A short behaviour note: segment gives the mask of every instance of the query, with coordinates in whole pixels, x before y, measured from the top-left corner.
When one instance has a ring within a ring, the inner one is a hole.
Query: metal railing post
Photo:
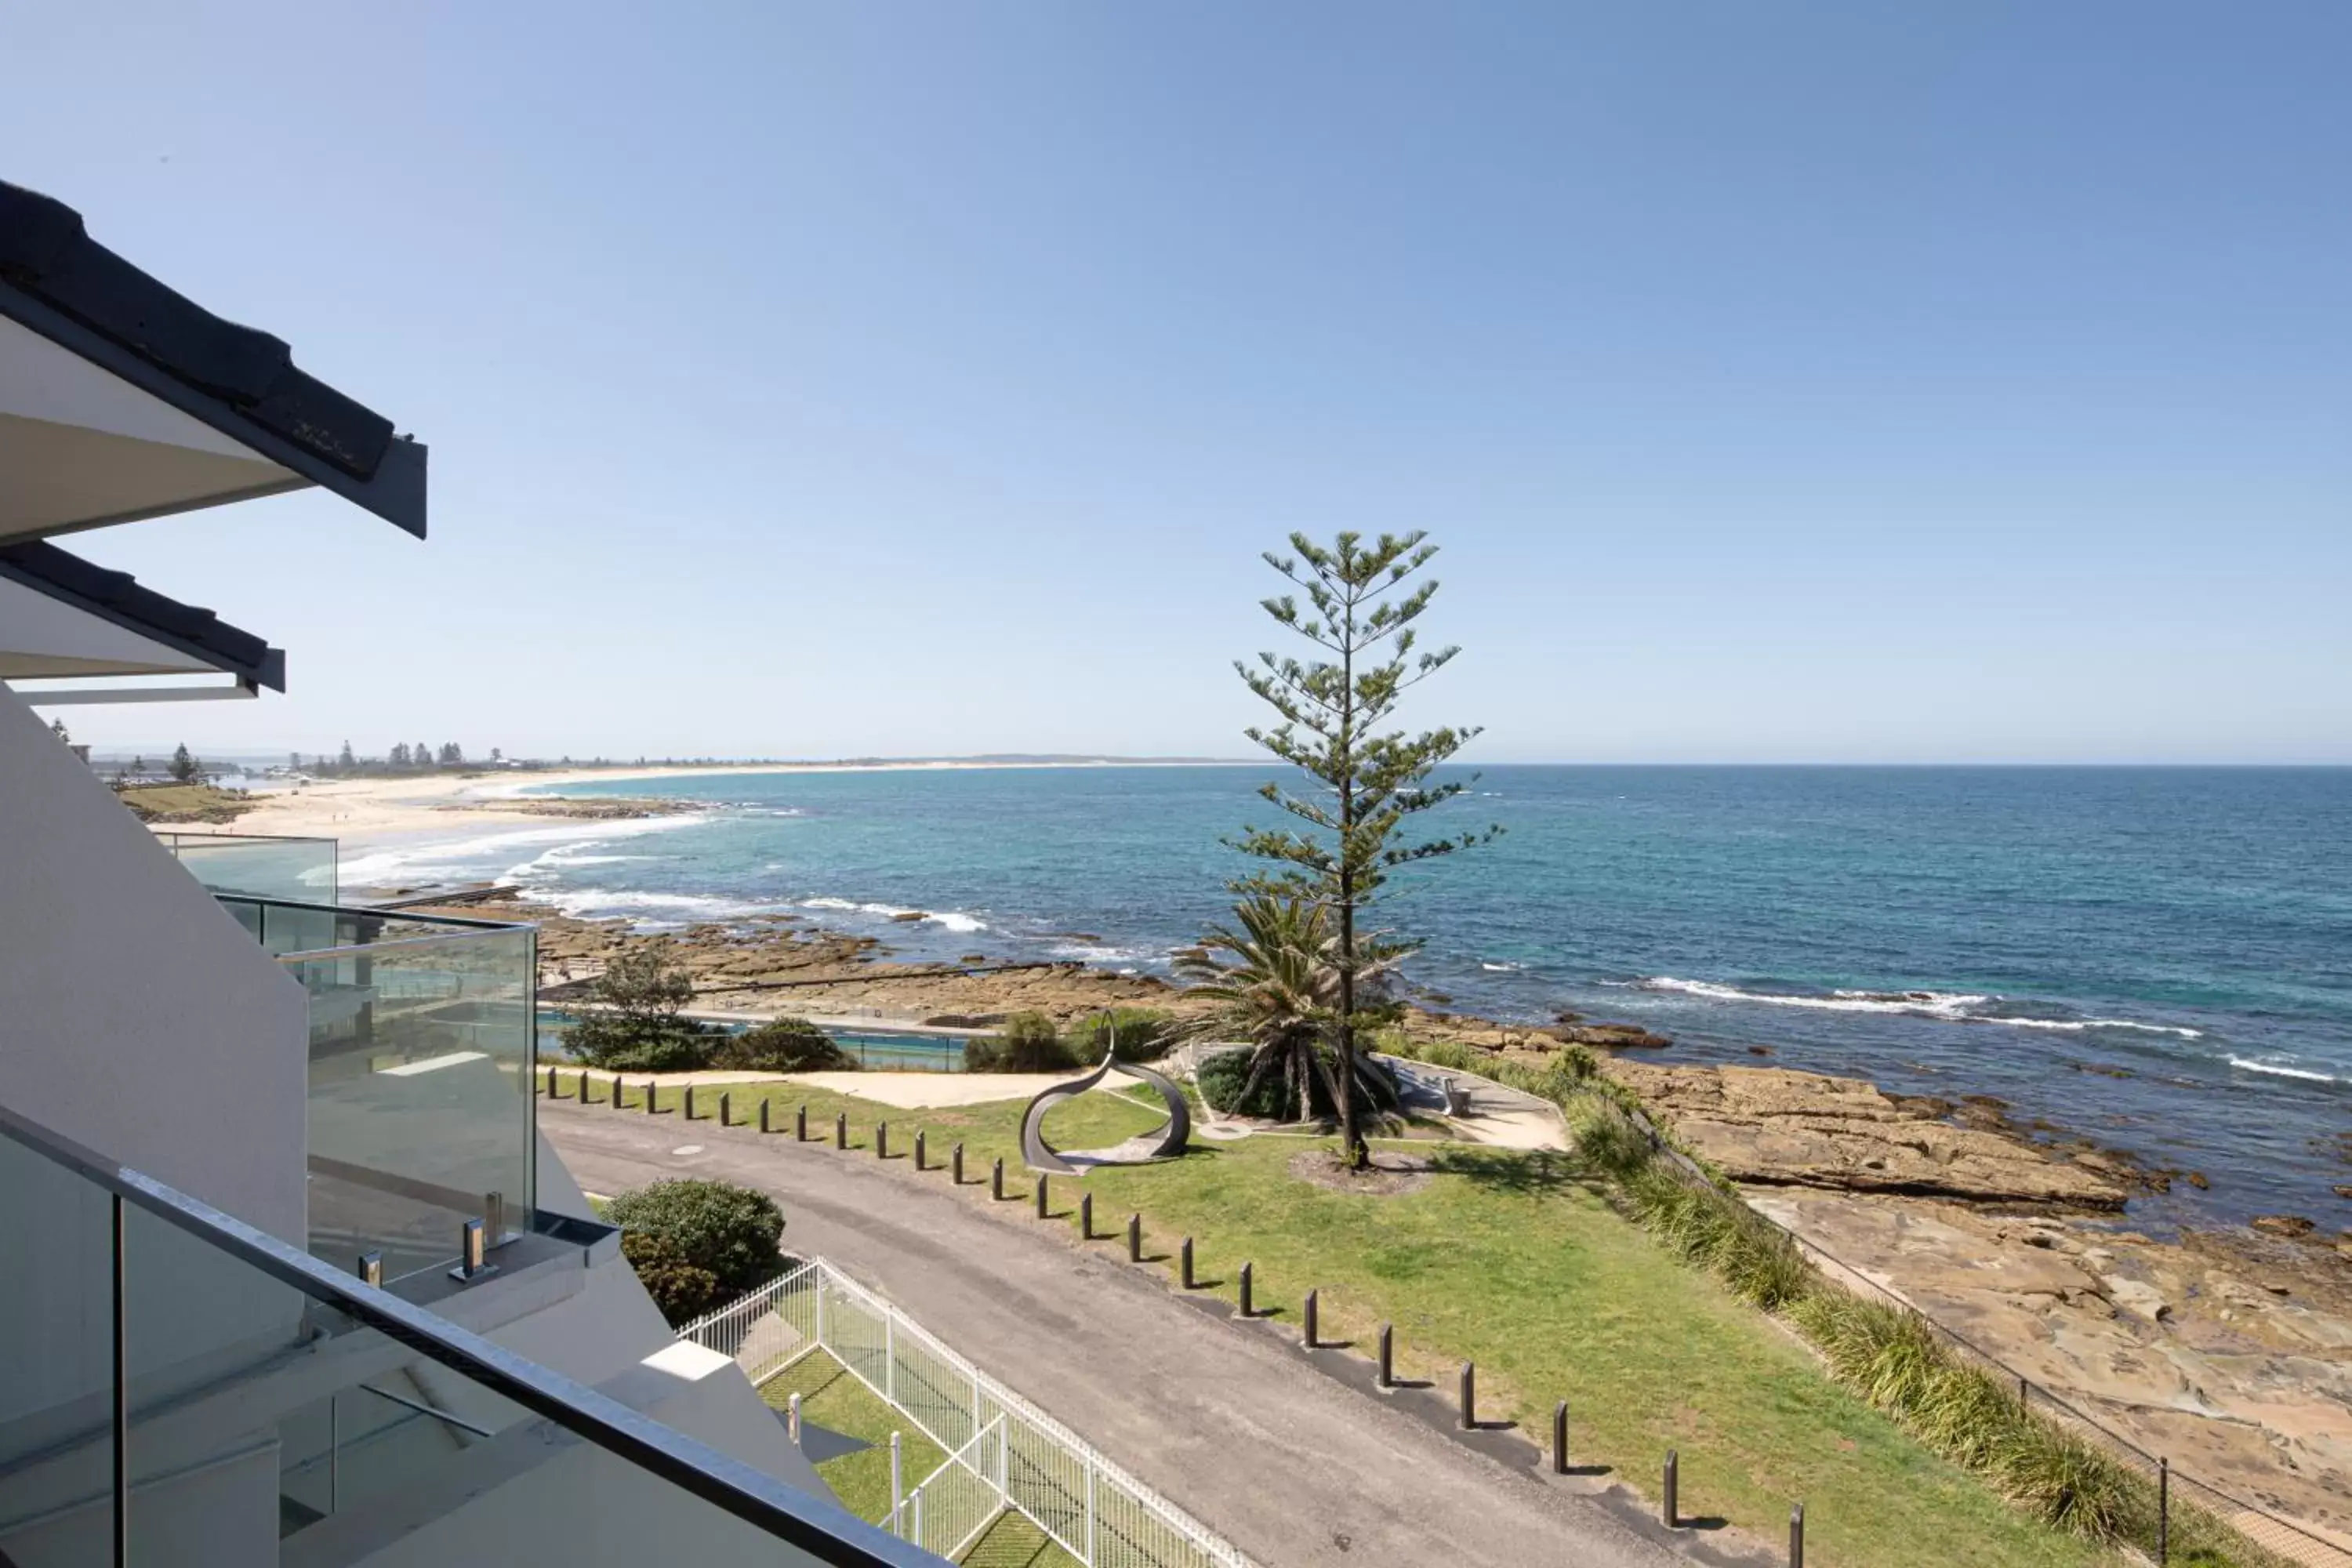
[[[789,1394],[787,1411],[787,1426],[789,1438],[796,1447],[801,1443],[803,1435],[802,1414],[802,1395],[797,1392]]]
[[[903,1463],[901,1433],[894,1430],[890,1435],[889,1446],[891,1496],[890,1526],[893,1533],[903,1537],[902,1512],[904,1505],[902,1485]]]
[[[896,1405],[895,1378],[896,1359],[895,1349],[895,1319],[886,1314],[884,1318],[885,1332],[885,1397],[890,1402]]]
[[[2164,1568],[2168,1561],[2168,1458],[2158,1458],[2158,1496],[2159,1509],[2157,1550],[2157,1561],[2159,1568]]]
[[[1084,1560],[1090,1567],[1097,1562],[1097,1469],[1090,1458],[1087,1464],[1085,1475],[1085,1546]]]
[[[819,1347],[831,1351],[826,1337],[827,1322],[826,1303],[829,1280],[821,1272],[816,1282],[814,1310],[814,1339]]]

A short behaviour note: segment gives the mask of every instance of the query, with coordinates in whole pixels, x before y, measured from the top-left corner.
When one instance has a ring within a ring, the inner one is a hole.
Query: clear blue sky
[[[114,5],[20,6],[0,60],[0,172],[80,206],[97,236],[208,306],[289,338],[303,363],[432,444],[434,538],[425,544],[317,496],[108,531],[85,549],[289,647],[293,692],[262,703],[73,715],[84,739],[267,748],[456,739],[476,752],[835,755],[1023,750],[1236,753],[1252,709],[1226,661],[1267,644],[1257,552],[1291,530],[1431,528],[1445,550],[1434,629],[1468,647],[1416,717],[1486,723],[1489,760],[2352,760],[2352,5],[2282,3],[1432,5]]]

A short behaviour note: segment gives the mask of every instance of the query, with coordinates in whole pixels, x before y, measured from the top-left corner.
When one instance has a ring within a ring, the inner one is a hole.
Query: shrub
[[[859,1063],[817,1026],[798,1017],[779,1017],[741,1033],[719,1037],[709,1054],[709,1063],[713,1068],[787,1073],[828,1070],[855,1070]]]
[[[1080,1065],[1078,1055],[1062,1036],[1050,1016],[1034,1011],[1015,1014],[1006,1019],[997,1035],[974,1037],[965,1046],[966,1070],[982,1072],[1048,1072],[1072,1069]]]
[[[1209,1055],[1199,1062],[1194,1078],[1203,1100],[1217,1112],[1281,1120],[1290,1119],[1297,1107],[1279,1069],[1268,1070],[1244,1101],[1240,1098],[1249,1077],[1253,1052],[1246,1047]],[[1360,1057],[1358,1079],[1361,1097],[1359,1102],[1373,1111],[1393,1110],[1399,1101],[1395,1082],[1386,1068],[1368,1058]],[[1320,1117],[1336,1114],[1327,1085],[1319,1072],[1311,1079],[1309,1088],[1310,1114]],[[1318,1047],[1318,1054],[1325,1066],[1337,1072],[1337,1053]]]
[[[622,1251],[667,1323],[676,1329],[715,1309],[720,1302],[723,1295],[716,1275],[688,1261],[677,1247],[661,1235],[649,1232],[623,1232]]]
[[[1119,1061],[1150,1063],[1165,1056],[1177,1041],[1173,1016],[1158,1009],[1122,1006],[1111,1009],[1108,1015],[1096,1015],[1070,1026],[1066,1037],[1075,1055],[1083,1061],[1098,1062],[1111,1041],[1106,1039],[1107,1031],[1115,1040]]]
[[[625,1234],[640,1233],[671,1246],[684,1264],[710,1274],[722,1296],[730,1298],[773,1278],[782,1268],[778,1246],[786,1222],[774,1202],[763,1194],[728,1183],[694,1179],[665,1179],[615,1196],[607,1206],[605,1217]]]
[[[703,1026],[679,1016],[694,994],[688,972],[669,963],[666,946],[654,944],[618,955],[592,985],[591,996],[598,1005],[567,1028],[563,1044],[573,1057],[590,1066],[607,1069],[662,1072],[696,1069],[707,1065],[716,1037]]]

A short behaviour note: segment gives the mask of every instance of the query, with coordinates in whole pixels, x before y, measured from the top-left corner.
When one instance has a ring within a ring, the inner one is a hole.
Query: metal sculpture
[[[1181,1088],[1163,1074],[1143,1064],[1118,1060],[1114,1026],[1105,1015],[1104,1031],[1108,1045],[1104,1061],[1086,1077],[1049,1088],[1031,1100],[1022,1121],[1021,1142],[1024,1159],[1030,1169],[1054,1173],[1076,1174],[1080,1170],[1044,1139],[1042,1129],[1043,1116],[1056,1103],[1096,1088],[1115,1070],[1141,1080],[1157,1089],[1168,1107],[1169,1120],[1157,1144],[1150,1152],[1131,1160],[1090,1160],[1088,1163],[1138,1163],[1181,1154],[1188,1147],[1191,1126],[1189,1105]]]

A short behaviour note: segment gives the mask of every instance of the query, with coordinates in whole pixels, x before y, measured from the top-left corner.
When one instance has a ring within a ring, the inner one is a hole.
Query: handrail
[[[244,1264],[339,1311],[572,1434],[778,1539],[846,1568],[935,1568],[936,1560],[823,1499],[804,1493],[575,1382],[385,1291],[336,1270],[278,1238],[131,1168],[111,1161],[2,1105],[0,1134]]]
[[[423,915],[364,906],[318,903],[232,892],[215,892],[214,896],[220,900],[259,904],[310,912],[488,930],[532,929],[537,921],[494,921],[446,915]]]

